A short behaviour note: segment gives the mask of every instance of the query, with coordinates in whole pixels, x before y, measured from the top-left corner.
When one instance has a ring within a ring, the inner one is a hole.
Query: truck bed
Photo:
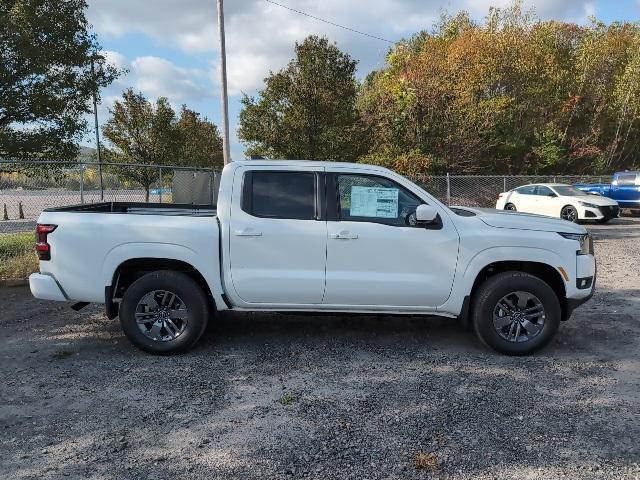
[[[155,215],[168,216],[212,217],[216,216],[215,205],[174,204],[158,203],[128,202],[101,202],[99,203],[84,204],[50,208],[43,210],[45,212],[62,212],[116,214]]]
[[[143,259],[147,262],[161,262],[166,259],[188,265],[197,270],[216,289],[220,283],[219,250],[219,231],[215,207],[211,205],[188,205],[118,202],[104,202],[100,203],[53,208],[43,211],[38,220],[40,224],[55,226],[53,231],[47,236],[47,242],[50,246],[50,260],[40,261],[40,274],[54,278],[63,288],[65,298],[87,302],[105,302],[105,288],[115,284],[120,266],[133,259]]]

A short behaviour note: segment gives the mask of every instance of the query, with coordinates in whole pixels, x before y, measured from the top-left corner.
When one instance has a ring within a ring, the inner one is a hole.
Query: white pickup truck
[[[392,171],[376,166],[344,163],[254,160],[230,163],[222,172],[217,207],[157,204],[107,203],[48,209],[41,213],[36,233],[41,271],[30,276],[30,288],[35,298],[77,302],[76,309],[89,302],[105,303],[108,318],[119,316],[125,334],[137,346],[150,353],[163,354],[183,351],[195,345],[216,312],[227,310],[248,311],[369,313],[435,315],[460,319],[465,326],[473,326],[481,341],[500,352],[513,355],[529,354],[547,344],[573,309],[593,295],[596,271],[592,239],[583,227],[566,221],[532,215],[476,208],[448,208],[420,187]]]

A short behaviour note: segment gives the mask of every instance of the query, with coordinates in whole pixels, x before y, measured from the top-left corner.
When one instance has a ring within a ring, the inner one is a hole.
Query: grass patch
[[[414,467],[421,470],[434,471],[438,469],[439,467],[437,456],[433,453],[418,452],[414,459]]]
[[[38,271],[38,259],[33,246],[35,242],[33,233],[16,233],[18,234],[0,235],[0,280],[13,279],[25,279],[32,273]]]
[[[296,397],[291,393],[286,393],[281,397],[280,402],[283,406],[287,406],[293,403],[296,399]]]
[[[52,354],[52,358],[58,360],[64,359],[69,357],[72,356],[72,352],[65,350],[59,350]]]
[[[35,242],[34,235],[33,233],[15,233],[17,234],[0,235],[0,257],[8,257],[18,255],[29,249],[33,251]]]

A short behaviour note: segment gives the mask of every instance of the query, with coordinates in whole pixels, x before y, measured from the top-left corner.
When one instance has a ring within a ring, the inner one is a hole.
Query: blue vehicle
[[[612,180],[611,184],[578,184],[574,186],[588,193],[601,195],[617,201],[621,209],[640,210],[640,171],[625,171],[615,173]]]

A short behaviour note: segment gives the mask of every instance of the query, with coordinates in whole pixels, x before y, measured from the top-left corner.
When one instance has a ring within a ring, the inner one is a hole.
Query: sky
[[[166,96],[177,111],[183,103],[220,125],[220,99],[219,48],[217,32],[216,0],[88,0],[88,18],[110,63],[129,71],[101,92],[102,100],[98,110],[101,123],[108,118],[108,110],[124,89],[131,87],[153,100],[160,96]],[[253,96],[264,86],[264,78],[271,72],[283,68],[293,56],[295,43],[312,34],[325,36],[358,61],[358,78],[363,79],[369,71],[384,67],[385,56],[392,44],[343,29],[294,12],[264,0],[225,0],[225,17],[231,144],[231,159],[244,159],[244,148],[236,137],[242,94]],[[510,4],[509,0],[275,0],[280,4],[388,40],[397,41],[425,29],[430,30],[443,12],[467,11],[477,20],[483,19],[491,6],[501,7]],[[524,0],[525,8],[534,8],[538,18],[563,20],[583,24],[593,15],[607,23],[617,20],[636,21],[640,19],[640,0]],[[91,146],[92,133],[81,143]]]

